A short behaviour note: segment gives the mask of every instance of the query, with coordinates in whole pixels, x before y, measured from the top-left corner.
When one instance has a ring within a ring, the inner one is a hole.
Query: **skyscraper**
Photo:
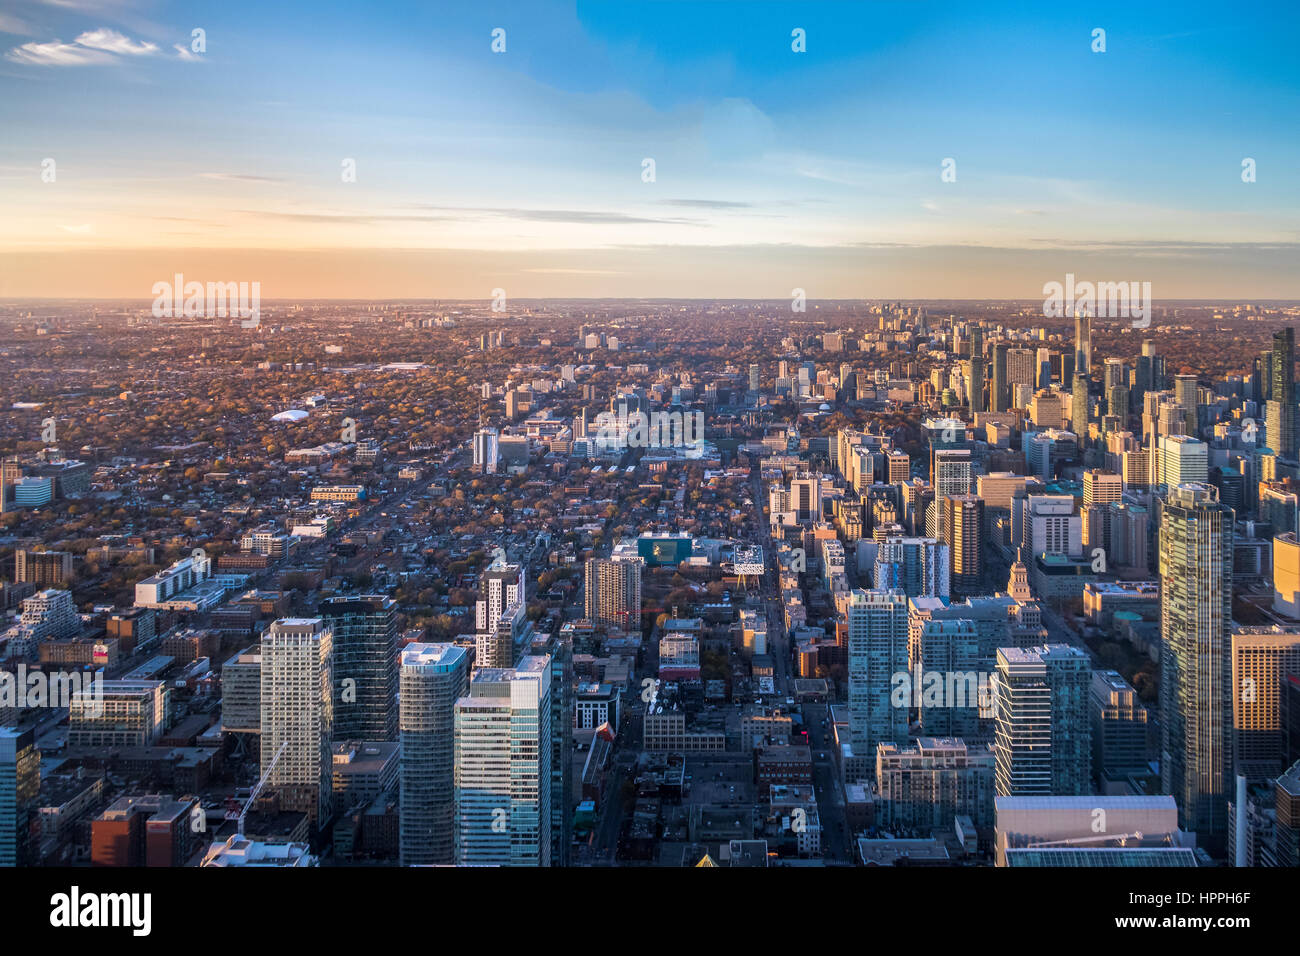
[[[453,832],[454,814],[454,713],[456,703],[468,690],[468,655],[462,647],[446,643],[412,643],[401,651],[400,738],[401,742],[400,855],[402,865],[450,865],[455,859]]]
[[[1294,372],[1294,329],[1289,325],[1274,333],[1272,341],[1271,374],[1271,396],[1266,406],[1266,439],[1269,447],[1281,458],[1288,461],[1295,461],[1297,457],[1297,423]]]
[[[1000,412],[1007,411],[1010,407],[1010,393],[1008,375],[1008,356],[1009,344],[1004,342],[996,342],[993,347],[993,358],[992,379],[990,393],[990,409],[994,412]]]
[[[1163,791],[1176,797],[1181,828],[1196,831],[1202,844],[1221,849],[1226,844],[1227,804],[1232,781],[1231,586],[1233,562],[1233,512],[1219,503],[1213,485],[1189,483],[1173,487],[1162,510],[1159,535],[1159,572],[1161,576],[1161,683],[1160,687],[1161,761]]]
[[[493,428],[486,428],[476,431],[473,437],[473,466],[476,473],[481,474],[496,474],[499,458],[499,436],[497,430]]]
[[[994,694],[996,775],[998,796],[1072,796],[1090,793],[1092,749],[1089,704],[1092,675],[1088,655],[1074,646],[1059,644],[1028,648],[998,648]]]
[[[587,560],[584,567],[584,594],[585,616],[593,622],[620,627],[630,631],[640,631],[642,561],[638,559],[628,560],[592,559]]]
[[[1092,353],[1091,348],[1091,318],[1086,312],[1081,310],[1075,315],[1075,374],[1090,375]]]
[[[1238,626],[1231,631],[1234,744],[1235,771],[1258,783],[1285,771],[1281,699],[1282,685],[1288,675],[1300,675],[1300,626]]]
[[[983,329],[977,326],[971,328],[970,343],[970,362],[969,405],[972,415],[985,410],[984,398],[985,376],[986,378],[983,339]]]
[[[455,705],[454,742],[455,817],[453,829],[456,865],[549,866],[551,859],[551,662],[547,656],[524,655],[515,668],[487,668],[476,671],[467,692]]]
[[[34,731],[0,726],[0,867],[36,865],[36,847],[31,846],[31,826],[38,803],[40,788],[40,752],[36,749]]]
[[[481,633],[492,631],[496,628],[502,616],[515,605],[525,602],[526,596],[524,572],[521,565],[507,562],[503,552],[499,552],[487,569],[482,572],[479,585],[480,597],[476,603],[476,630]]]
[[[983,566],[983,550],[984,502],[978,497],[969,493],[936,498],[936,506],[942,509],[941,531],[943,541],[948,547],[951,572],[951,591],[958,596],[967,596],[978,593],[982,584]]]
[[[1071,429],[1076,436],[1080,448],[1086,448],[1088,443],[1089,430],[1090,404],[1088,378],[1084,374],[1076,372],[1073,379],[1071,397]]]
[[[275,621],[262,637],[260,763],[268,789],[279,794],[282,809],[304,812],[313,825],[322,825],[330,816],[332,804],[332,766],[331,741],[333,730],[332,630],[319,618],[286,618]]]
[[[333,631],[334,733],[339,740],[391,741],[397,739],[398,644],[397,602],[383,595],[332,597],[321,602],[319,613]]]
[[[869,591],[858,589],[850,593],[847,609],[850,737],[855,755],[874,761],[877,744],[883,742],[906,743],[908,727],[908,707],[906,701],[899,707],[891,697],[895,675],[908,675],[908,599],[899,591]]]

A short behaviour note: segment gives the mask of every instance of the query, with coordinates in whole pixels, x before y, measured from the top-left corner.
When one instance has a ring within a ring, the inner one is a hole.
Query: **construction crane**
[[[280,758],[288,746],[288,741],[285,741],[277,752],[251,792],[249,797],[239,815],[236,831],[237,837],[243,839],[245,817],[274,769]]]
[[[1140,830],[1132,833],[1120,834],[1101,834],[1089,837],[1082,837],[1050,841],[1035,842],[1027,845],[1028,848],[1036,848],[1113,841],[1119,841],[1119,845],[1126,846],[1130,839],[1140,842],[1143,838],[1143,834]]]

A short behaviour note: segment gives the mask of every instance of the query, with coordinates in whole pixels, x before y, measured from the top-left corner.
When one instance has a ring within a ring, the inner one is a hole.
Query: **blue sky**
[[[283,4],[15,0],[0,17],[0,170],[0,295],[125,294],[183,253],[191,268],[264,268],[269,294],[488,295],[483,282],[510,282],[519,294],[788,295],[791,280],[817,295],[1027,295],[1068,269],[1153,277],[1157,296],[1300,297],[1300,145],[1299,11],[1295,3],[794,3],[688,2]],[[355,276],[317,276],[302,260],[315,252],[353,257]],[[384,250],[425,251],[424,264],[395,271]],[[189,52],[194,27],[206,30],[206,52]],[[1243,158],[1257,161],[1257,182],[1241,182]],[[806,53],[790,50],[793,28],[806,30]],[[341,182],[342,160],[356,160],[356,182]],[[506,30],[506,52],[493,53],[491,30]],[[57,181],[41,181],[41,161],[56,161]],[[940,180],[943,159],[955,159],[956,182]],[[1106,52],[1091,51],[1093,29],[1105,29]],[[642,181],[643,159],[655,159],[655,182]]]

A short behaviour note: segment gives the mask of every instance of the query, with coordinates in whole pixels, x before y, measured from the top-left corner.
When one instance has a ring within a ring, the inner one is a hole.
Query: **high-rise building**
[[[985,379],[986,378],[983,339],[983,329],[975,325],[971,330],[970,340],[969,385],[969,405],[972,415],[985,411],[984,397]]]
[[[1036,356],[1034,350],[1021,348],[1012,348],[1007,351],[1007,383],[1014,393],[1014,386],[1026,386],[1032,390],[1037,382]]]
[[[989,688],[986,660],[980,652],[980,634],[975,620],[964,617],[925,618],[912,612],[909,616],[908,662],[911,673],[911,705],[917,707],[922,731],[926,736],[974,738],[981,734],[981,714],[987,711]],[[952,609],[954,615],[962,612]]]
[[[36,749],[34,730],[0,727],[0,867],[35,866],[38,847],[32,845],[33,817],[38,808],[40,789],[40,752]]]
[[[515,668],[485,668],[475,672],[467,694],[456,702],[454,714],[454,754],[455,812],[453,829],[456,865],[547,866],[551,864],[552,735],[551,726],[551,661],[545,656],[524,655]]]
[[[400,857],[402,865],[450,865],[456,860],[453,833],[455,796],[454,777],[455,703],[467,693],[469,681],[468,656],[463,647],[447,643],[412,643],[402,649],[400,671],[401,808],[400,819]]]
[[[936,499],[936,505],[942,509],[941,529],[943,542],[948,546],[951,574],[951,589],[958,596],[967,596],[978,593],[981,587],[983,571],[984,502],[974,494],[960,494]]]
[[[1008,351],[1010,347],[1006,342],[996,342],[993,347],[993,353],[990,410],[994,412],[1003,412],[1010,409],[1010,394],[1008,374]]]
[[[1073,379],[1071,398],[1071,429],[1077,437],[1080,447],[1086,447],[1088,443],[1090,408],[1090,402],[1087,377],[1077,371]]]
[[[1075,372],[1086,375],[1090,373],[1092,353],[1091,344],[1091,318],[1086,312],[1081,310],[1075,315]]]
[[[908,709],[906,701],[899,707],[892,698],[895,675],[908,675],[908,603],[906,595],[897,591],[869,591],[858,589],[850,593],[847,609],[850,738],[855,756],[874,758],[877,744],[884,742],[904,743],[907,739]]]
[[[486,428],[476,431],[473,437],[473,468],[477,474],[496,474],[499,458],[499,438],[497,430],[493,428]]]
[[[1090,711],[1092,731],[1093,769],[1103,786],[1109,781],[1123,782],[1131,774],[1146,774],[1148,767],[1147,746],[1148,714],[1133,687],[1115,670],[1093,672],[1090,693]]]
[[[40,587],[58,587],[72,579],[72,556],[71,552],[55,551],[40,552],[18,549],[15,553],[15,582],[21,583],[28,582],[33,583]]]
[[[584,568],[584,591],[585,617],[593,622],[620,627],[630,632],[640,630],[642,559],[614,560],[593,558],[586,560]]]
[[[950,572],[948,546],[936,539],[920,537],[888,536],[878,542],[872,583],[877,590],[901,591],[910,597],[934,596],[945,597],[950,596]]]
[[[304,812],[313,825],[323,825],[330,817],[332,802],[332,740],[334,713],[332,662],[332,632],[321,618],[284,618],[274,622],[262,636],[260,765],[266,778],[266,788],[279,794],[281,809]]]
[[[1123,482],[1120,475],[1098,469],[1090,469],[1084,472],[1083,481],[1083,504],[1088,505],[1122,501],[1123,495]]]
[[[748,390],[757,394],[761,389],[760,366],[757,364],[750,364],[748,371]]]
[[[341,740],[392,741],[397,739],[398,647],[397,601],[383,595],[331,597],[321,602],[318,612],[333,632],[334,736]]]
[[[1287,461],[1296,461],[1298,452],[1297,415],[1295,386],[1294,329],[1289,325],[1273,334],[1271,356],[1271,383],[1270,398],[1266,406],[1266,439],[1269,447],[1281,458]]]
[[[1231,633],[1235,773],[1244,774],[1251,782],[1260,782],[1285,770],[1281,698],[1283,680],[1290,675],[1300,675],[1300,627],[1267,626],[1236,626]]]
[[[996,780],[998,796],[1077,795],[1090,793],[1092,751],[1089,697],[1091,670],[1088,655],[1077,647],[1059,644],[1028,648],[998,648],[994,689]]]
[[[1273,585],[1274,591],[1273,610],[1289,618],[1300,620],[1300,542],[1294,532],[1287,532],[1275,536],[1273,540]]]
[[[1160,702],[1162,788],[1177,800],[1183,830],[1196,830],[1202,843],[1220,849],[1226,845],[1227,805],[1232,783],[1232,688],[1230,627],[1232,622],[1233,512],[1219,503],[1213,486],[1195,483],[1174,486],[1162,509],[1159,534],[1159,571],[1161,578],[1161,669]]]
[[[476,603],[476,630],[481,633],[494,630],[502,616],[515,605],[525,603],[526,596],[524,570],[521,565],[507,562],[504,553],[498,553],[488,568],[481,573],[479,586],[480,596]]]

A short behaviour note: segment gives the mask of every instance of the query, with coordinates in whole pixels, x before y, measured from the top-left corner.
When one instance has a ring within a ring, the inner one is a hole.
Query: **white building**
[[[456,865],[549,866],[551,855],[551,656],[526,655],[515,668],[486,668],[476,671],[467,694],[455,703],[454,762],[455,804],[453,829]]]
[[[330,748],[334,721],[333,680],[333,632],[321,618],[286,618],[275,621],[261,639],[261,716],[260,763],[268,788],[279,793],[282,809],[305,812],[313,824],[322,824],[330,817],[332,794],[332,756]]]

